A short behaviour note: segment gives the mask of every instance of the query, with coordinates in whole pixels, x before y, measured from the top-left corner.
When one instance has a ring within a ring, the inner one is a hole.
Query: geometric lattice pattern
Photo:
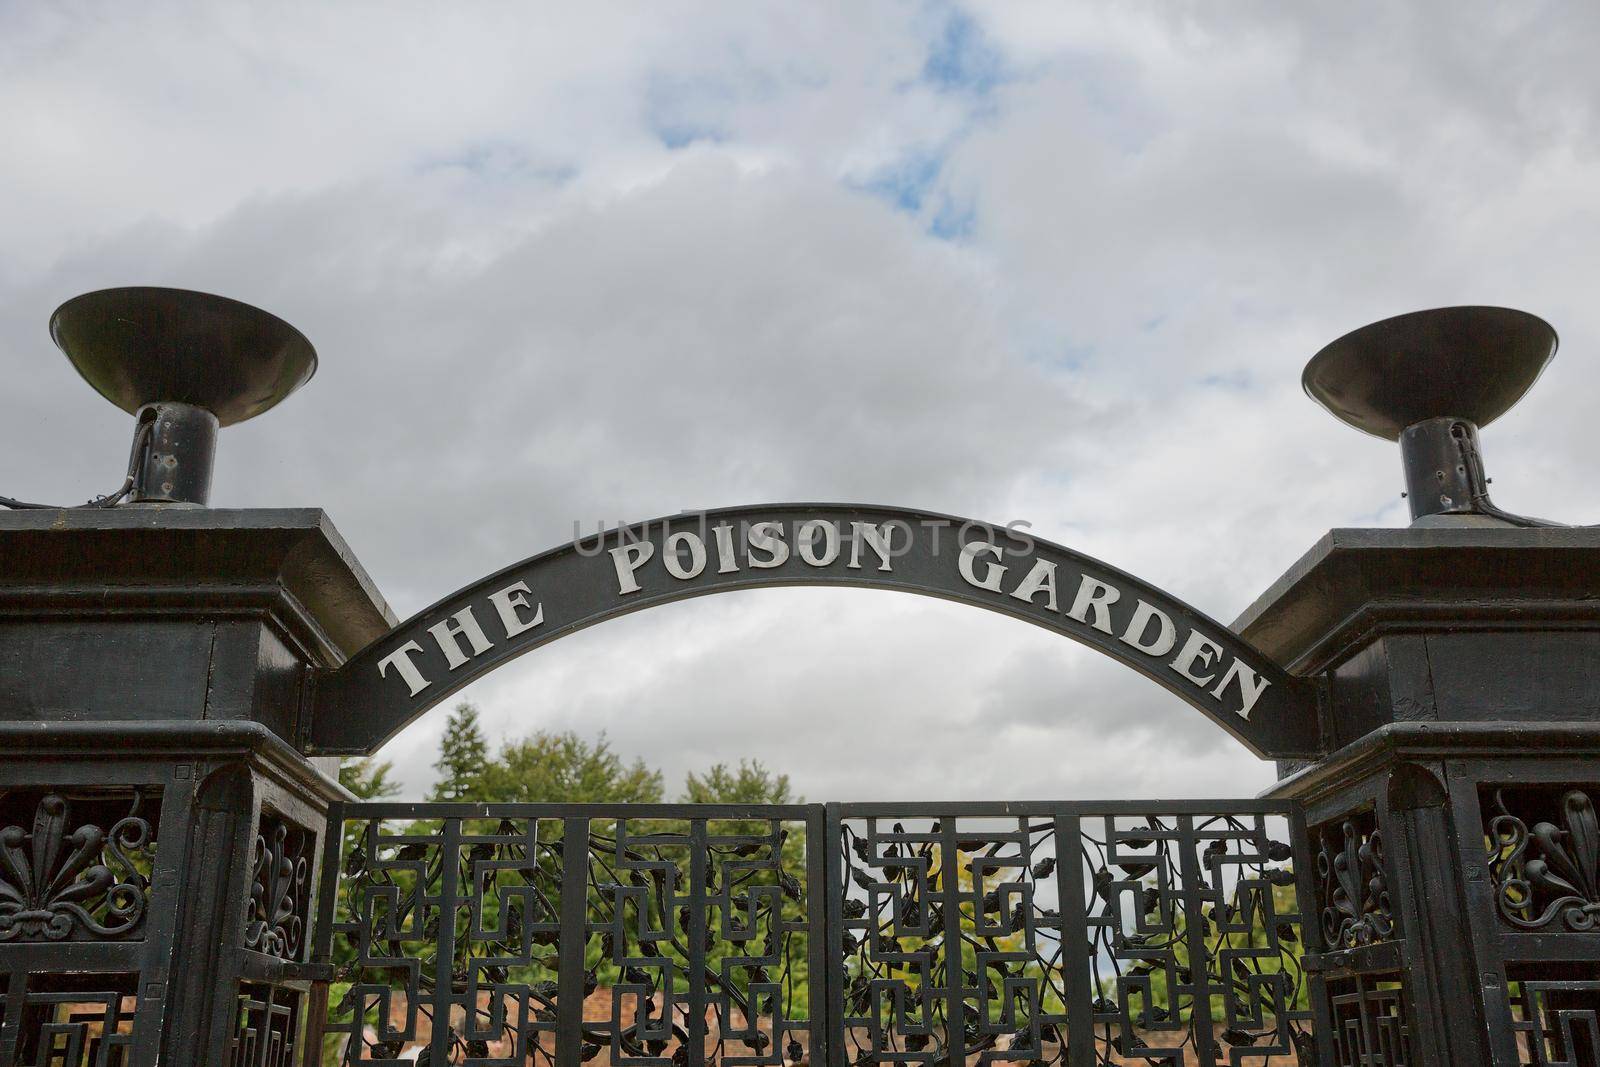
[[[702,1063],[779,1066],[811,1055],[810,1004],[822,1004],[822,968],[809,959],[811,930],[820,930],[822,898],[807,893],[809,841],[821,828],[820,812],[808,826],[805,809],[662,809],[661,818],[638,806],[491,805],[488,810],[447,806],[364,805],[343,809],[344,846],[340,857],[330,949],[338,969],[325,1028],[347,1063],[390,1063],[420,1047],[430,1063],[472,1067],[539,1062],[601,1062],[656,1067]]]
[[[1303,920],[1287,808],[1251,801],[1204,804],[659,806],[359,804],[334,808],[315,957],[335,964],[323,1045],[342,1063],[399,1063],[414,1055],[433,1065],[614,1064],[620,1067],[783,1067],[787,1064],[1263,1064],[1307,1048],[1306,980],[1299,965]]]
[[[846,1061],[861,1062],[1066,1062],[1071,1049],[1092,1048],[1094,1063],[1263,1063],[1273,1056],[1292,1055],[1310,1019],[1299,961],[1300,913],[1285,820],[1259,812],[1216,814],[1186,811],[1138,815],[1088,811],[1077,805],[994,817],[971,805],[934,814],[861,806],[870,816],[842,819],[841,1016]]]
[[[1600,1067],[1600,977],[1582,979],[1552,974],[1563,969],[1558,965],[1523,965],[1508,969],[1512,1029],[1516,1033],[1520,1063],[1534,1067]]]
[[[130,1063],[138,998],[126,991],[131,975],[78,975],[69,982],[44,981],[43,988],[28,987],[23,999],[24,1005],[15,1032],[6,1036],[15,1040],[14,1067],[125,1067]],[[0,1059],[4,1059],[4,1045],[0,1045]]]
[[[555,966],[559,925],[560,821],[507,815],[496,819],[435,818],[413,819],[366,818],[347,826],[331,958],[337,967],[326,1030],[341,1045],[344,1063],[390,1063],[418,1044],[429,1051],[433,1064],[524,1062],[554,1028],[557,985]]]
[[[1053,828],[1048,820],[1012,819],[989,825],[964,825],[956,819],[878,817],[844,821],[839,844],[846,877],[838,936],[845,972],[841,1017],[848,1061],[933,1063],[982,1051],[993,1059],[1028,1062],[1040,1058],[1045,1044],[1057,1043],[1067,1020],[1064,989],[1056,979],[1063,940],[1063,919],[1048,886],[1055,861]]]
[[[1404,978],[1400,971],[1386,974],[1364,975],[1327,981],[1328,996],[1331,1012],[1333,1058],[1338,1067],[1409,1067],[1415,1062],[1411,1054],[1406,1010]]]
[[[297,1057],[301,992],[258,983],[243,983],[238,998],[238,1009],[231,1067],[297,1067]]]

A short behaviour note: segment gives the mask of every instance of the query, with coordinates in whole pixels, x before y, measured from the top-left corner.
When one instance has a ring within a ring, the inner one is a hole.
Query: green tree
[[[701,776],[689,771],[686,777],[682,800],[687,803],[782,804],[800,803],[801,799],[793,794],[788,775],[771,773],[759,760],[740,760],[737,770],[730,770],[726,764],[716,763]]]
[[[439,759],[432,765],[440,774],[427,799],[438,802],[477,801],[491,799],[481,794],[481,787],[488,765],[488,745],[478,721],[478,709],[469,702],[460,702],[449,716],[441,742]]]
[[[347,760],[341,763],[338,775],[340,784],[360,800],[378,800],[392,796],[400,792],[400,785],[390,779],[393,769],[393,764],[387,761],[379,763],[364,758],[353,760]]]
[[[591,744],[572,731],[560,732],[540,731],[504,744],[498,758],[484,766],[472,800],[526,803],[552,802],[571,803],[659,803],[663,796],[663,776],[639,759],[627,764],[612,749],[604,733]]]

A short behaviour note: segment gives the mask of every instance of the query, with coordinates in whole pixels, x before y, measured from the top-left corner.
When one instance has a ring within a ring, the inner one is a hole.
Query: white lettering
[[[523,620],[518,614],[518,609],[529,609],[531,591],[525,582],[519,581],[490,595],[489,599],[495,608],[508,639],[516,636],[543,623],[542,603],[533,606],[534,614],[530,620]]]
[[[1196,673],[1196,668],[1210,668],[1217,662],[1223,651],[1220,645],[1192,629],[1178,655],[1171,663],[1171,667],[1188,680],[1203,688],[1215,678],[1214,673],[1203,676]]]
[[[683,580],[694,578],[702,572],[706,564],[706,547],[700,537],[692,532],[682,531],[669,535],[664,542],[663,565],[673,577]],[[688,567],[683,566],[679,552],[682,546],[688,546],[690,561]]]
[[[879,562],[878,571],[888,571],[892,569],[890,564],[891,552],[889,526],[883,527],[853,520],[851,537],[850,558],[847,567],[851,569],[860,569],[861,546],[864,542],[878,556]]]
[[[1080,623],[1086,623],[1107,634],[1115,633],[1110,624],[1110,606],[1121,598],[1121,591],[1090,576],[1084,575],[1067,615]],[[1092,611],[1093,617],[1092,623],[1088,617]]]
[[[469,605],[449,618],[428,628],[446,658],[449,670],[454,670],[466,663],[468,659],[488,651],[493,646],[476,620]],[[472,650],[470,655],[462,653],[458,639],[464,634]]]
[[[797,550],[801,558],[809,565],[820,567],[833,563],[838,557],[840,552],[840,533],[836,524],[826,520],[808,520],[800,525],[797,531]],[[818,554],[816,545],[821,534],[822,551]]]
[[[748,531],[747,539],[751,552],[749,559],[750,567],[766,569],[775,568],[782,565],[789,557],[789,548],[784,539],[784,530],[782,524],[777,522],[757,522]],[[766,558],[758,558],[754,553],[758,550],[769,554]]]
[[[1220,700],[1231,681],[1237,679],[1242,699],[1242,707],[1236,713],[1247,720],[1254,705],[1270,684],[1268,680],[1262,678],[1236,658],[1228,667],[1223,678],[1216,688],[1211,691],[1211,695]]]
[[[391,666],[395,667],[408,687],[410,696],[414,696],[431,684],[410,660],[410,655],[423,653],[423,648],[414,640],[408,641],[394,652],[381,659],[378,664],[380,678],[386,677]]]
[[[1037,594],[1042,591],[1047,595],[1046,604],[1051,611],[1058,611],[1056,583],[1056,565],[1052,562],[1040,559],[1035,561],[1029,573],[1011,594],[1013,598],[1031,603]]]
[[[610,550],[613,560],[619,587],[619,595],[639,591],[640,587],[634,576],[636,571],[653,556],[654,546],[652,542],[644,541],[619,546]]]
[[[1133,616],[1119,640],[1148,655],[1163,656],[1172,650],[1176,640],[1175,627],[1171,618],[1140,599]],[[1157,633],[1154,641],[1147,643],[1143,641],[1151,621],[1157,622]]]
[[[713,528],[716,544],[719,564],[718,573],[735,573],[738,569],[734,548],[733,535],[733,527],[729,524],[722,524]]]
[[[1002,551],[997,545],[986,542],[973,542],[963,545],[958,556],[958,569],[962,578],[975,587],[997,592],[1001,591],[1001,579],[1008,568],[1004,565],[988,564],[984,577],[980,579],[975,573],[975,560],[978,555],[991,555],[997,559],[1001,557]]]

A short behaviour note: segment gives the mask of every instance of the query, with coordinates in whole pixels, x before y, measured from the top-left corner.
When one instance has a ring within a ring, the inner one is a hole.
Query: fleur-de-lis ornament
[[[71,804],[59,794],[51,793],[39,800],[30,831],[16,824],[0,828],[0,942],[118,937],[130,933],[143,919],[148,885],[124,852],[143,848],[151,838],[149,823],[133,814],[120,820],[108,831],[89,823],[71,829]],[[121,877],[107,863],[108,858],[121,868]]]
[[[1497,898],[1502,915],[1513,924],[1528,929],[1543,927],[1559,917],[1570,930],[1581,932],[1600,929],[1600,822],[1590,797],[1583,790],[1571,789],[1562,794],[1560,816],[1563,827],[1545,820],[1529,826],[1508,811],[1490,821],[1491,864],[1496,876]]]
[[[1345,820],[1341,826],[1342,844],[1334,845],[1326,836],[1317,860],[1324,887],[1323,926],[1330,945],[1349,948],[1388,939],[1392,936],[1394,927],[1386,879],[1381,832],[1375,829],[1364,835],[1353,820]]]

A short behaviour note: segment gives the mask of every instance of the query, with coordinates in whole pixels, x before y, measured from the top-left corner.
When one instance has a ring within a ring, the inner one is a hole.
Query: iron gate
[[[1316,948],[1317,922],[1302,923],[1313,873],[1298,809],[1280,801],[1156,803],[879,803],[775,806],[336,804],[323,863],[315,954],[336,976],[313,1007],[307,1062],[350,1063],[512,1064],[775,1067],[785,1064],[1196,1063],[1318,1062],[1302,951]]]

